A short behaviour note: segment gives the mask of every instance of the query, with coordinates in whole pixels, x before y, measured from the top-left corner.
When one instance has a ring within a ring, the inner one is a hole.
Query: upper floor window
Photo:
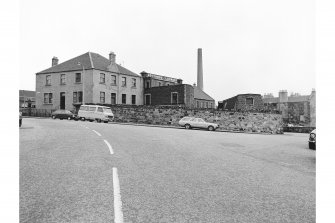
[[[52,104],[52,97],[53,99],[52,93],[44,93],[44,104]]]
[[[136,87],[136,79],[134,78],[132,78],[132,87]]]
[[[112,85],[116,85],[116,75],[111,75],[111,83]]]
[[[47,75],[46,78],[46,85],[51,85],[51,75]]]
[[[65,76],[66,78],[65,74],[61,74],[60,79],[60,83],[61,85],[65,85],[66,81]]]
[[[146,88],[150,88],[150,81],[146,81],[145,89]]]
[[[105,92],[100,92],[100,103],[104,104],[105,102]]]
[[[100,73],[100,83],[105,83],[105,74],[104,73]]]
[[[126,77],[122,77],[122,85],[120,86],[125,87],[126,85]]]
[[[77,83],[81,83],[81,73],[76,73],[75,76],[75,82]]]

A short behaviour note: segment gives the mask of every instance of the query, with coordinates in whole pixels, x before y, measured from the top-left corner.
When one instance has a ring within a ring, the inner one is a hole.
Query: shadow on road
[[[35,127],[20,127],[20,129],[33,129]]]

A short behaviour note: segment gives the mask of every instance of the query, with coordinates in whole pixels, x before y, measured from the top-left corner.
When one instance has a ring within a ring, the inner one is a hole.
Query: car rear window
[[[181,119],[184,121],[188,121],[192,118],[188,117],[185,117]]]

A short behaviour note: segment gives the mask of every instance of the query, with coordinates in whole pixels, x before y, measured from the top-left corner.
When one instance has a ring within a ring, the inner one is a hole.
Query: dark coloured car
[[[70,111],[68,110],[58,110],[54,111],[51,115],[51,117],[54,119],[59,118],[60,120],[64,119],[73,120],[71,119],[75,120],[78,120],[76,115]]]
[[[314,149],[315,151],[316,147],[316,129],[315,129],[310,133],[309,138],[309,147],[310,149]]]
[[[19,127],[21,127],[22,123],[22,112],[19,112]]]

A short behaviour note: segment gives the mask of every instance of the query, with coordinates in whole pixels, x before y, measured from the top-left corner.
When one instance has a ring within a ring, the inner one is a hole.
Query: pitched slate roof
[[[106,58],[96,53],[88,52],[84,54],[71,59],[42,71],[36,74],[55,73],[71,71],[81,71],[83,65],[86,70],[91,69],[95,69],[103,71],[109,71],[108,66],[110,65],[110,61]],[[139,77],[141,75],[139,75],[125,68],[120,65],[116,64],[118,68],[120,74]]]
[[[199,88],[195,86],[194,87],[194,97],[195,99],[210,100],[215,100]]]

